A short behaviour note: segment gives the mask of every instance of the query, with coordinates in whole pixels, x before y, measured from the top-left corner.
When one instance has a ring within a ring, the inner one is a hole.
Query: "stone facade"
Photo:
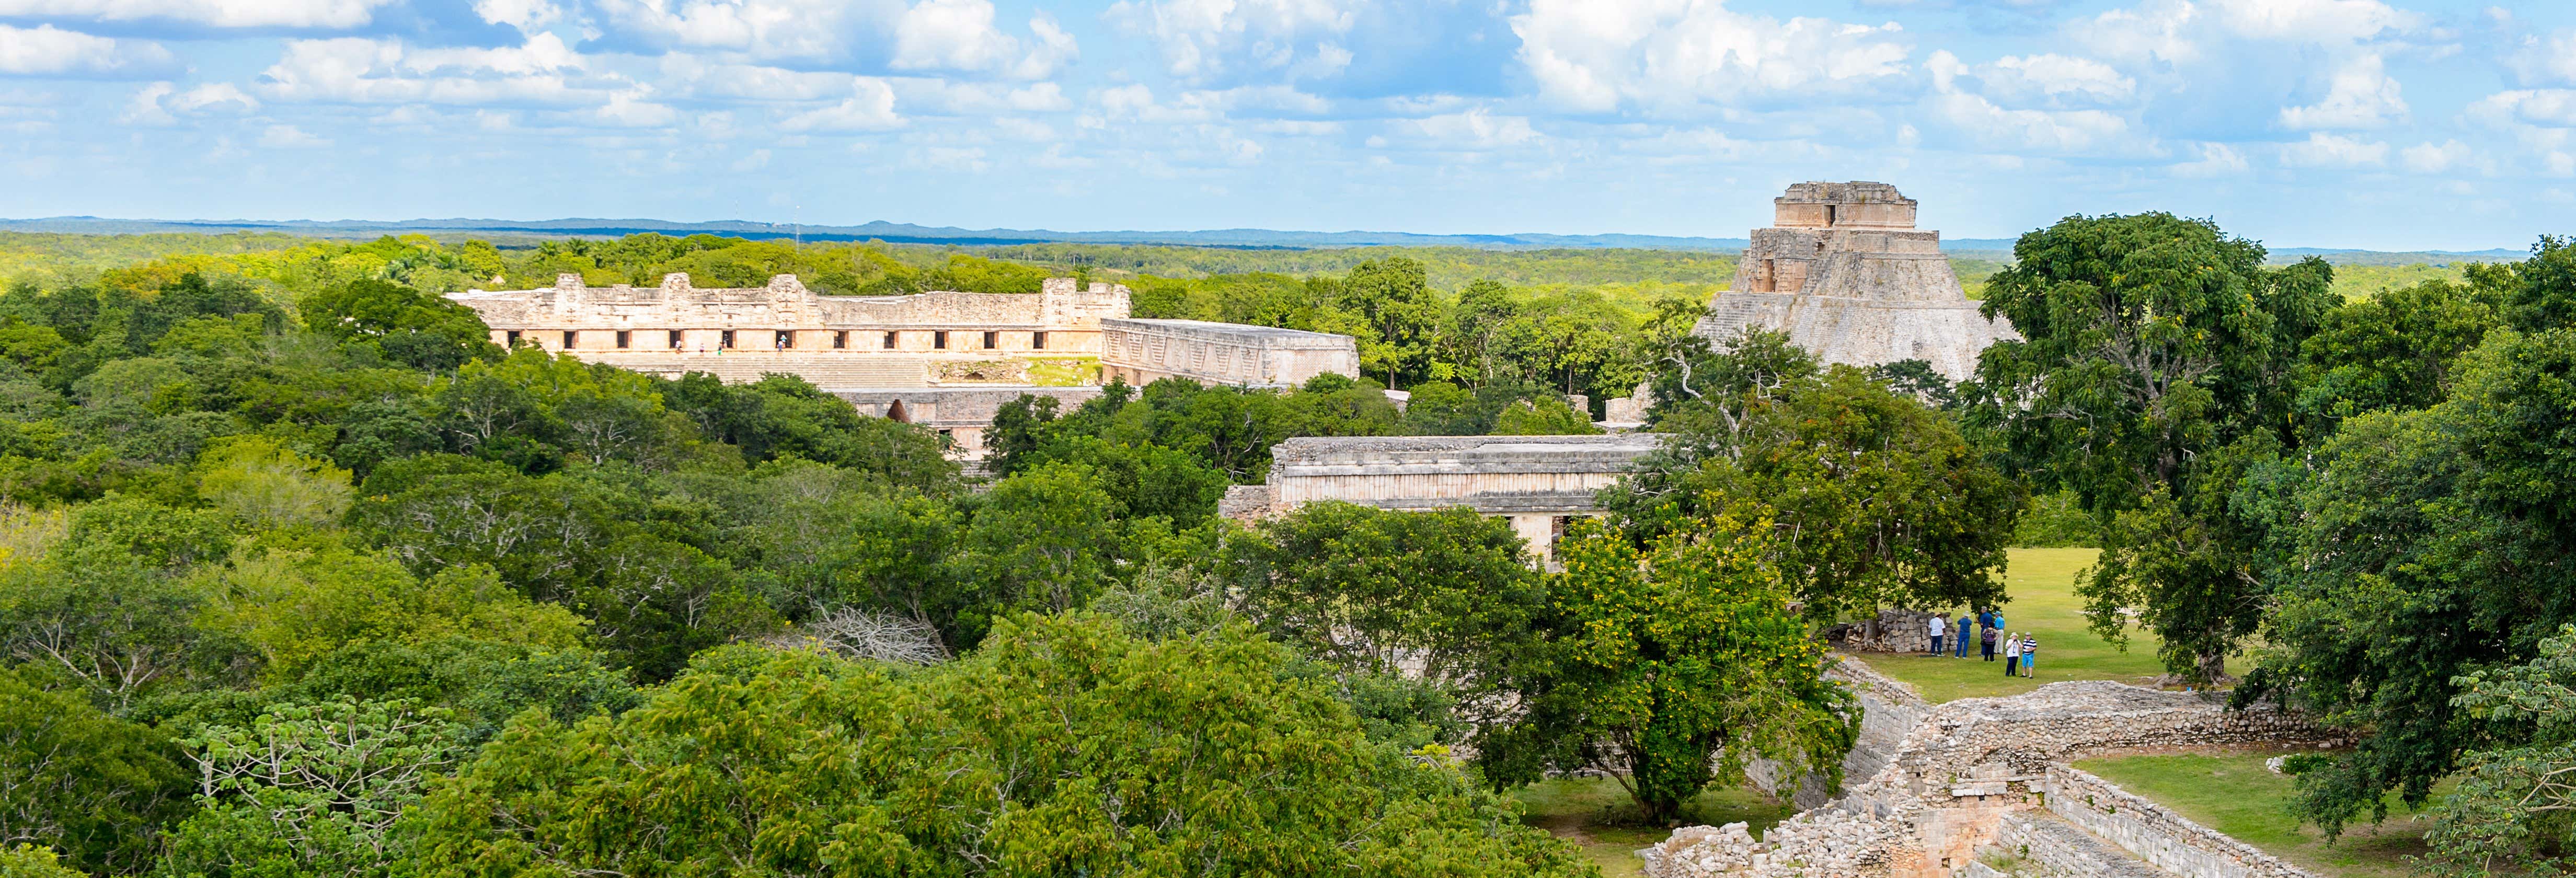
[[[952,456],[979,460],[987,452],[984,437],[1000,407],[1026,394],[1057,399],[1060,411],[1069,410],[1101,394],[1100,387],[1048,387],[1004,386],[984,387],[875,388],[834,391],[835,395],[872,417],[883,417],[932,429],[954,441]]]
[[[1756,842],[1737,827],[1695,828],[1640,852],[1654,878],[1788,878],[1948,878],[1968,871],[1981,852],[1996,851],[2007,819],[2045,817],[2083,827],[2090,818],[2060,817],[2083,801],[2061,764],[2085,756],[2145,748],[2256,744],[2338,746],[2342,739],[2297,717],[2259,709],[2232,713],[2200,695],[2166,692],[2105,681],[2055,682],[2023,695],[1924,705],[1907,688],[1851,661],[1834,668],[1836,677],[1865,687],[1864,711],[1898,709],[1888,720],[1913,724],[1891,750],[1884,734],[1866,735],[1846,769],[1881,766],[1870,775],[1847,774],[1844,795],[1787,820]],[[2174,818],[2136,817],[2130,829],[2106,828],[2105,842],[2218,853],[2168,856],[2173,864],[2247,862],[2250,872],[2188,865],[2187,878],[2292,878],[2209,839],[2225,839]],[[1796,791],[1802,805],[1811,791]]]
[[[1968,299],[1940,247],[1939,232],[1915,229],[1917,203],[1887,184],[1810,182],[1793,185],[1775,203],[1775,226],[1756,230],[1729,290],[1718,294],[1696,332],[1719,342],[1735,336],[1750,325],[1781,331],[1827,362],[1869,366],[1910,359],[1924,360],[1955,382],[1973,375],[1978,353],[1997,340],[2017,338],[2007,321],[1985,319]]]
[[[1101,352],[1101,321],[1129,314],[1129,290],[1100,282],[1081,289],[1069,278],[1048,279],[1038,295],[937,292],[898,296],[821,296],[806,289],[794,275],[778,275],[759,288],[700,288],[677,272],[653,287],[587,287],[578,275],[564,274],[548,289],[451,293],[450,298],[475,309],[502,346],[526,344],[641,371],[675,375],[700,370],[730,381],[752,380],[767,372],[798,374],[822,387],[925,386],[957,363],[1060,358],[1095,359]]]
[[[2310,874],[2251,846],[2189,820],[2152,801],[2130,793],[2098,777],[2064,764],[2050,764],[2040,785],[2047,811],[2095,837],[2109,841],[2149,864],[2185,878],[2314,878]]]
[[[1507,518],[1542,562],[1551,562],[1555,540],[1572,517],[1599,514],[1597,494],[1627,473],[1637,459],[1661,447],[1661,435],[1633,433],[1599,436],[1325,437],[1294,438],[1275,446],[1267,485],[1231,487],[1220,510],[1244,522],[1289,511],[1308,502],[1336,500],[1391,509],[1423,510],[1464,506],[1483,514]]]
[[[1139,385],[1167,377],[1184,377],[1204,383],[1264,387],[1295,386],[1324,373],[1358,376],[1358,357],[1353,337],[1280,328],[1182,320],[1124,318],[1101,320],[1104,380],[1114,377]]]

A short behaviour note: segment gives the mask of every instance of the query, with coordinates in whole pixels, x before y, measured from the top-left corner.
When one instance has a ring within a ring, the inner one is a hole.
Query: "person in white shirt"
[[[1937,657],[1943,654],[1944,639],[1949,627],[1944,614],[1935,613],[1927,622],[1930,641],[1930,655]]]
[[[2008,677],[2019,676],[2019,660],[2022,641],[2020,635],[2016,634],[2005,640],[2004,647],[2005,672]]]

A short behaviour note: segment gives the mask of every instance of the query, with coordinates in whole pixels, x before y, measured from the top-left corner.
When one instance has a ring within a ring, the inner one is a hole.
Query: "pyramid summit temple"
[[[1973,376],[1980,351],[1995,341],[2018,338],[2007,320],[1984,318],[1965,293],[1940,246],[1939,231],[1916,230],[1917,201],[1903,197],[1893,185],[1873,182],[1797,183],[1775,201],[1775,226],[1755,230],[1729,290],[1718,293],[1696,331],[1714,342],[1732,338],[1749,326],[1779,330],[1826,362],[1868,366],[1921,359],[1954,382]]]

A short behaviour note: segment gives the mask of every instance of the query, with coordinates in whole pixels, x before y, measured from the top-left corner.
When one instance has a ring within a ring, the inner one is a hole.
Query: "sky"
[[[2010,237],[2069,215],[2171,210],[2271,244],[2400,250],[2526,248],[2542,233],[2576,233],[2576,2],[2445,3],[2432,0],[949,0],[0,0],[0,218],[72,215],[175,219],[637,218],[1096,230],[1269,229],[1744,236],[1789,182],[1884,180],[1921,201],[1923,225],[1954,237]]]

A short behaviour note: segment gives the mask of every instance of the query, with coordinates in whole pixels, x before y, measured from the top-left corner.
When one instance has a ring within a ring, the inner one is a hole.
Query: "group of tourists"
[[[1979,645],[1983,659],[1990,662],[2003,657],[2006,676],[2033,677],[2037,649],[2036,636],[2028,632],[2006,633],[2004,616],[1997,610],[1981,610],[1972,615],[1962,614],[1956,622],[1954,649],[1956,657],[1967,657],[1971,637]],[[1945,655],[1945,641],[1952,640],[1952,623],[1946,613],[1936,613],[1927,620],[1931,656]]]

